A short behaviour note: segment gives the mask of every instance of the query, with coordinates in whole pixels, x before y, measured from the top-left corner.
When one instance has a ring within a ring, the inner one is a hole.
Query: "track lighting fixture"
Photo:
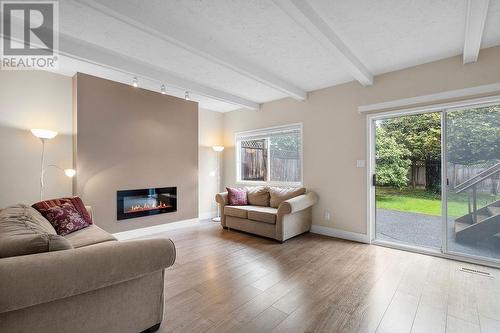
[[[185,100],[188,101],[190,100],[189,93],[187,90],[185,93]]]
[[[134,77],[132,83],[133,87],[136,87],[137,89],[138,85],[138,78],[136,77]]]
[[[166,94],[166,88],[164,84],[162,84],[161,87],[161,94]]]

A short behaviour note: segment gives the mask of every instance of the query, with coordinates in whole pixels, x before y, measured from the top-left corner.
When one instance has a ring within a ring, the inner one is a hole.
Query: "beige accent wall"
[[[71,78],[60,75],[42,71],[0,71],[0,208],[19,203],[31,204],[39,200],[39,180],[41,149],[41,142],[31,134],[30,128],[41,128],[54,130],[59,132],[58,136],[47,143],[46,150],[46,164],[54,164],[64,168],[71,168],[73,164],[72,133]],[[72,195],[72,182],[59,169],[51,168],[46,172],[44,198],[51,198]]]
[[[117,232],[198,217],[198,107],[197,103],[166,95],[83,74],[77,74],[73,80],[76,85],[77,129],[77,142],[76,149],[78,170],[77,181],[77,192],[86,203],[93,206],[97,224],[109,232]],[[178,210],[175,212],[147,217],[117,221],[116,206],[116,191],[120,190],[169,186],[177,186],[178,196]]]
[[[200,218],[207,218],[216,216],[217,206],[215,200],[215,194],[219,192],[217,174],[219,173],[217,160],[220,154],[213,151],[212,146],[217,145],[223,145],[223,113],[216,112],[200,108],[199,111],[199,214]],[[219,165],[222,172],[222,153],[220,156],[220,161]],[[222,174],[220,181],[222,184]]]
[[[319,193],[320,201],[313,211],[313,224],[364,234],[367,233],[366,168],[356,168],[356,160],[366,160],[366,115],[357,113],[357,106],[394,100],[500,82],[500,47],[481,50],[478,63],[463,65],[460,56],[377,76],[372,87],[363,87],[356,81],[312,92],[304,102],[287,99],[263,104],[262,109],[255,111],[247,110],[235,111],[224,114],[224,142],[227,148],[224,154],[224,177],[226,185],[235,185],[236,178],[235,165],[234,136],[236,132],[300,122],[304,124],[304,186]],[[331,212],[331,221],[324,220],[325,211]]]

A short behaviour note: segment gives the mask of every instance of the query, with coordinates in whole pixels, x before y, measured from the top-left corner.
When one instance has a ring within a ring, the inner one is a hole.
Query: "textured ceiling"
[[[100,0],[93,2],[86,0],[60,1],[60,29],[63,34],[88,42],[155,66],[183,78],[254,102],[261,103],[287,97],[286,93],[201,54],[197,50],[215,49],[228,58],[262,70],[306,92],[354,80],[342,63],[319,42],[270,0],[149,0]],[[461,54],[463,49],[467,0],[307,0],[311,6],[369,70],[375,75]],[[491,0],[481,47],[500,45],[500,0]],[[200,106],[220,111],[228,111],[240,106],[200,96]],[[78,70],[78,62],[66,65],[64,71]],[[176,95],[182,94],[182,89],[172,88]],[[186,49],[183,43],[193,46],[197,49]],[[177,39],[181,44],[173,42],[167,38]],[[139,25],[130,24],[128,17]],[[148,29],[153,30],[159,34],[148,33]],[[96,3],[104,8],[96,8]]]

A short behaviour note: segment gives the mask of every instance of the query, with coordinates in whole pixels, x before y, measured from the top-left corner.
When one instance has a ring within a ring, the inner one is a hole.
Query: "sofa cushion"
[[[270,200],[270,195],[267,187],[261,186],[257,186],[255,187],[247,187],[247,193],[248,203],[249,205],[264,206],[269,206]]]
[[[247,217],[247,207],[249,206],[224,206],[224,215],[225,215],[242,218],[246,219]]]
[[[270,207],[277,208],[280,204],[280,203],[284,201],[298,196],[306,193],[306,189],[302,187],[300,188],[287,188],[271,187],[269,188],[270,198]]]
[[[33,254],[43,252],[63,250],[73,248],[63,237],[57,235],[55,230],[43,216],[33,208],[26,205],[19,204],[14,206],[9,207],[0,211],[0,257],[6,257]]]
[[[228,201],[229,205],[236,206],[246,205],[248,204],[247,199],[247,192],[245,188],[236,188],[226,187],[228,194]]]
[[[114,241],[117,239],[107,232],[97,226],[94,224],[88,227],[74,232],[64,236],[65,239],[75,248],[91,245],[108,241]]]
[[[250,220],[267,223],[271,224],[275,224],[276,222],[277,210],[276,208],[267,207],[255,206],[248,209],[248,211],[247,218]]]

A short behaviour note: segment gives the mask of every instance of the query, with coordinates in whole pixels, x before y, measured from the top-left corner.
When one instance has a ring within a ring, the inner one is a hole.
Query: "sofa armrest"
[[[224,206],[228,204],[228,192],[224,192],[216,194],[216,202],[222,206]]]
[[[317,203],[319,197],[313,192],[309,192],[287,200],[281,203],[278,208],[278,215],[292,214],[310,207]]]
[[[92,206],[88,206],[86,205],[85,207],[87,210],[89,214],[93,224],[94,223],[95,223],[94,219],[94,215],[93,211]]]
[[[175,246],[171,240],[163,238],[158,239],[138,240],[118,242],[106,242],[80,248],[0,259],[0,313],[14,310],[73,296],[126,281],[161,270],[174,264],[176,254]]]

